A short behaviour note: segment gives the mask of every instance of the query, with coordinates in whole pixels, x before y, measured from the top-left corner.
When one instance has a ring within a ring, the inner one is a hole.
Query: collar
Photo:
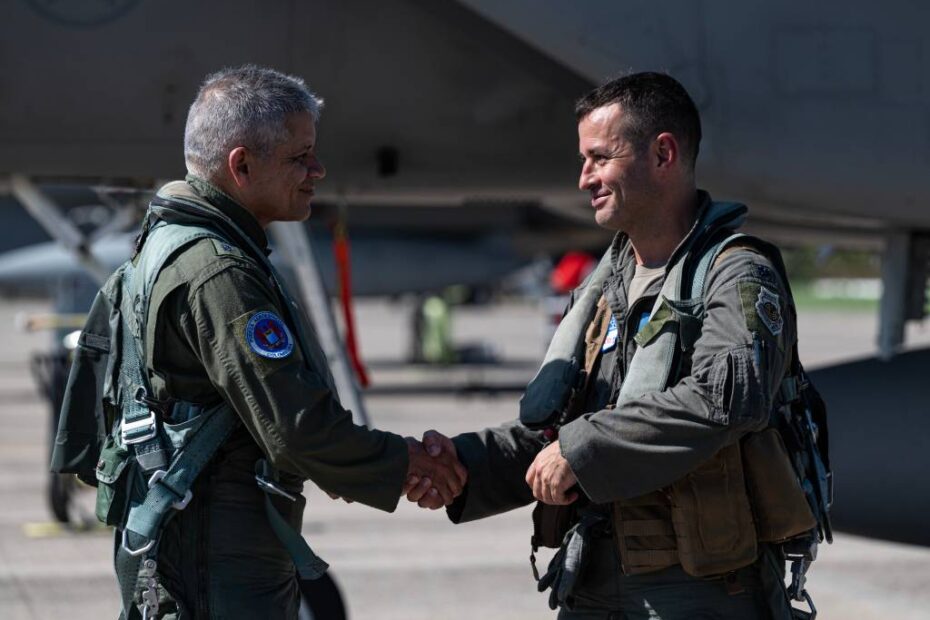
[[[270,254],[267,235],[251,212],[241,205],[215,185],[193,174],[189,174],[184,178],[187,185],[210,206],[216,209],[229,218],[244,232],[248,235],[253,242],[267,254]]]
[[[611,261],[614,274],[623,275],[629,272],[631,278],[635,267],[635,256],[628,236],[622,232],[617,232],[611,244]],[[690,230],[682,239],[671,255],[669,260],[666,264],[667,268],[671,265],[683,247],[687,245],[691,238],[695,235],[704,216],[712,203],[711,195],[704,190],[698,189],[697,194],[698,206]]]

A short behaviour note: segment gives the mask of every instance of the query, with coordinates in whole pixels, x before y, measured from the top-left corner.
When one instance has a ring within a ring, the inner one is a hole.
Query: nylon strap
[[[281,515],[271,501],[270,496],[266,491],[265,496],[265,509],[272,529],[290,556],[301,578],[313,580],[322,576],[327,570],[329,565],[313,552],[300,533],[292,527]]]
[[[164,477],[150,487],[143,502],[131,507],[125,529],[139,537],[151,540],[157,536],[165,518],[170,513],[173,504],[184,499],[197,477],[238,423],[238,415],[225,403],[202,412],[206,418],[199,430],[190,437],[178,453]]]
[[[736,203],[714,203],[704,213],[691,236],[690,241],[673,256],[670,269],[652,310],[652,319],[666,321],[646,344],[637,349],[630,364],[627,375],[624,379],[617,400],[617,407],[646,393],[661,391],[667,387],[673,371],[672,366],[679,343],[680,332],[675,328],[677,320],[668,320],[675,310],[689,310],[691,316],[702,314],[703,306],[703,284],[708,269],[702,270],[700,295],[694,295],[694,286],[687,287],[685,269],[691,264],[694,258],[692,251],[696,242],[705,240],[715,230],[739,226],[745,217],[746,206]],[[706,253],[700,253],[699,264],[706,257]],[[651,333],[648,322],[643,331]]]

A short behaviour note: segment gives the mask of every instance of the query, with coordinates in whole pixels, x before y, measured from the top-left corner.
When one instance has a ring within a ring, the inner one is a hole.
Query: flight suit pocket
[[[95,513],[98,519],[105,524],[116,526],[122,523],[128,506],[129,486],[129,481],[127,477],[134,463],[134,458],[128,448],[117,443],[112,436],[107,436],[100,454],[96,469],[96,478],[98,482]]]

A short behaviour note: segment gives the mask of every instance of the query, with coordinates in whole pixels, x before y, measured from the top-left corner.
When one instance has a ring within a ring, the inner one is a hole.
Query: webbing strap
[[[748,236],[741,233],[735,233],[720,241],[713,245],[705,251],[701,257],[695,270],[692,282],[691,297],[704,299],[705,294],[705,287],[708,273],[716,261],[721,252],[725,249],[733,242]]]
[[[293,562],[299,575],[303,579],[317,579],[325,573],[329,565],[313,552],[300,533],[296,530],[285,520],[274,506],[267,491],[265,497],[265,509],[273,531],[287,551]]]
[[[717,229],[740,226],[745,216],[746,206],[736,203],[714,203],[710,206],[696,226],[687,245],[676,251],[660,293],[655,301],[650,320],[662,320],[666,322],[656,333],[652,334],[648,342],[636,350],[620,389],[616,403],[620,406],[647,393],[665,390],[671,378],[676,351],[679,344],[679,330],[668,327],[678,322],[667,320],[685,309],[695,314],[701,308],[704,272],[700,294],[684,300],[683,296],[693,292],[694,286],[687,287],[687,270],[694,257],[692,251],[696,242],[703,239]],[[702,253],[698,264],[707,255]],[[644,331],[650,328],[648,323]]]
[[[238,423],[239,419],[235,413],[225,402],[213,408],[204,411],[202,415],[207,417],[198,431],[188,438],[187,442],[179,452],[164,476],[150,487],[143,502],[131,507],[125,529],[138,536],[147,539],[154,539],[157,535],[165,517],[174,504],[184,499],[199,474]]]
[[[223,238],[211,230],[197,226],[169,225],[159,221],[148,232],[146,241],[136,264],[126,263],[120,302],[121,321],[121,350],[122,358],[120,370],[122,425],[122,443],[132,446],[136,459],[143,471],[150,472],[164,468],[169,460],[169,454],[158,433],[159,422],[146,400],[152,397],[144,366],[144,338],[143,327],[146,322],[155,280],[169,258],[186,245],[201,238]]]

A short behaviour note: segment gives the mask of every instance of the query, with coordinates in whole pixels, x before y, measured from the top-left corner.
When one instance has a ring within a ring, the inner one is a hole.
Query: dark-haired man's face
[[[624,114],[618,104],[611,104],[594,110],[579,122],[579,151],[582,162],[582,168],[579,180],[579,188],[590,193],[592,205],[598,225],[613,230],[621,230],[630,235],[649,221],[653,183],[647,155],[639,152],[624,136]]]

